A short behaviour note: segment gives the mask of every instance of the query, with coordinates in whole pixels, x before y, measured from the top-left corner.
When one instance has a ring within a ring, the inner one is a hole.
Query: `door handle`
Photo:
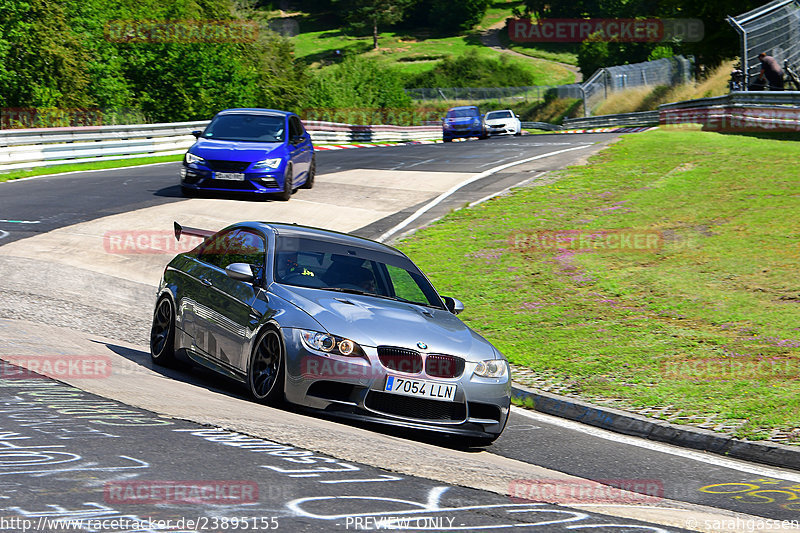
[[[212,282],[210,279],[204,278],[200,278],[200,281],[203,285],[208,286],[212,286]]]

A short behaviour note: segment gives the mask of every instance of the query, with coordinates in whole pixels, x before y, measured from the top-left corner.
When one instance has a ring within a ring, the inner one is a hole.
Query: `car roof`
[[[254,114],[278,116],[282,116],[295,115],[292,112],[261,108],[231,108],[219,112],[217,115],[240,114]]]
[[[512,112],[513,114],[513,111],[509,109],[503,109],[499,110],[494,110],[487,112],[487,114],[491,113],[504,112]]]
[[[455,107],[449,108],[448,111],[452,110],[471,109],[476,109],[477,111],[478,107],[476,106],[457,106]]]
[[[272,231],[274,234],[287,237],[304,238],[311,238],[344,245],[358,246],[364,248],[405,257],[401,252],[390,246],[368,239],[348,234],[325,229],[295,224],[264,222],[241,222],[233,225],[233,227],[248,227],[265,231]]]

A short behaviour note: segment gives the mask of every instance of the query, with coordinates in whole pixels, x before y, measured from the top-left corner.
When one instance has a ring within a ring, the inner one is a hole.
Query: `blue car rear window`
[[[223,140],[257,142],[282,142],[286,139],[285,122],[285,117],[280,116],[236,114],[220,115],[214,118],[203,133],[204,138]]]

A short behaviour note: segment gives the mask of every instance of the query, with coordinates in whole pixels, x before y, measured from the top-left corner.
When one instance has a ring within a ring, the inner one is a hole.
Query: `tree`
[[[408,8],[413,4],[415,0],[339,0],[338,5],[347,12],[345,19],[351,27],[356,29],[365,28],[371,28],[373,37],[373,48],[378,49],[378,26],[397,24],[402,20]]]
[[[461,31],[470,29],[480,22],[487,10],[490,4],[490,0],[460,0],[457,9],[454,9],[454,5],[452,0],[433,0],[429,17],[430,23],[434,26],[449,33],[457,33]]]
[[[0,0],[0,107],[81,107],[93,104],[87,93],[89,81],[85,66],[89,58],[81,42],[72,29],[62,7],[57,3],[44,0],[30,0],[26,2],[11,0]]]
[[[212,38],[216,33],[154,34],[151,39],[124,39],[133,32],[112,30],[123,27],[140,28],[146,36],[149,26],[173,21],[173,27],[194,25],[203,31],[215,29],[213,24],[202,30],[203,21],[253,29],[248,11],[235,9],[233,0],[0,0],[0,108],[91,108],[101,109],[104,120],[176,121],[208,118],[228,107],[271,107],[293,110],[303,101],[307,83],[304,64],[294,61],[291,42],[268,29],[264,23],[256,31],[230,34],[229,38]]]

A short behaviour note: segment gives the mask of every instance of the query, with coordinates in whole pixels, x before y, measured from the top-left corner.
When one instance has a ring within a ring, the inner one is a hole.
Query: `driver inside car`
[[[298,256],[297,252],[288,252],[280,254],[278,263],[279,265],[279,271],[283,274],[280,276],[284,278],[294,275],[301,275],[314,277],[315,273],[307,268],[299,265],[298,262]]]

